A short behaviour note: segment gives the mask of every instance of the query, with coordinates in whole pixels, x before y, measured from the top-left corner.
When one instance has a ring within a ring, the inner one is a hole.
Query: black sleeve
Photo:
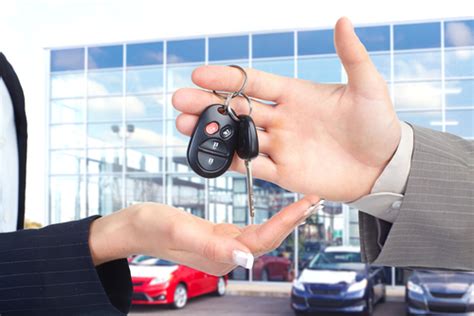
[[[99,216],[94,216],[82,220],[53,225],[37,230],[25,230],[9,233],[0,233],[0,315],[4,316],[31,315],[123,315],[128,313],[130,306],[132,290],[130,274],[127,261],[123,259],[109,262],[97,267],[93,264],[88,242],[90,223]]]

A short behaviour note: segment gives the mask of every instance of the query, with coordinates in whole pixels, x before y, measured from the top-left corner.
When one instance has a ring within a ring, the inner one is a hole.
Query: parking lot
[[[295,315],[290,307],[290,298],[239,296],[230,296],[218,297],[207,295],[194,299],[193,298],[183,310],[173,310],[169,308],[160,306],[156,307],[152,306],[135,306],[129,315],[173,315],[171,316],[186,315],[200,316],[209,315],[226,315],[230,316],[245,315]],[[404,315],[405,309],[405,305],[401,302],[387,302],[387,303],[376,305],[374,316],[397,316]]]

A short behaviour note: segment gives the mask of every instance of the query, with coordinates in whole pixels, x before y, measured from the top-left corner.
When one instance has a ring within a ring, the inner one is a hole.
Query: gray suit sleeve
[[[361,248],[364,260],[379,265],[402,267],[416,267],[461,270],[474,270],[474,155],[474,143],[452,135],[414,126],[414,146],[410,172],[404,197],[399,215],[393,224],[384,221],[359,211]]]

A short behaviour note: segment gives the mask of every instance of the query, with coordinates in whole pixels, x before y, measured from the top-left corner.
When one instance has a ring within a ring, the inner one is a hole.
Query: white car
[[[361,313],[365,315],[372,315],[375,304],[385,300],[384,272],[382,268],[368,265],[361,262],[360,248],[352,247],[336,246],[338,247],[328,247],[314,257],[304,269],[293,284],[291,300],[291,306],[297,315],[309,312],[316,312]]]

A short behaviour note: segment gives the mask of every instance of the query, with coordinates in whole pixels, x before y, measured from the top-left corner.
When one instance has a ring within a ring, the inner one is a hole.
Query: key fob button
[[[212,135],[218,132],[219,130],[219,124],[216,122],[211,122],[207,124],[205,128],[205,132],[209,135]]]
[[[232,127],[229,125],[226,126],[221,129],[221,130],[220,134],[223,139],[227,139],[231,137],[232,136],[234,131]]]
[[[206,170],[209,171],[215,171],[223,167],[228,159],[214,155],[201,151],[199,151],[198,154],[198,161],[201,167]]]
[[[223,141],[216,139],[208,139],[199,146],[199,148],[205,150],[209,151],[214,152],[219,155],[229,156],[229,151],[227,147]]]

